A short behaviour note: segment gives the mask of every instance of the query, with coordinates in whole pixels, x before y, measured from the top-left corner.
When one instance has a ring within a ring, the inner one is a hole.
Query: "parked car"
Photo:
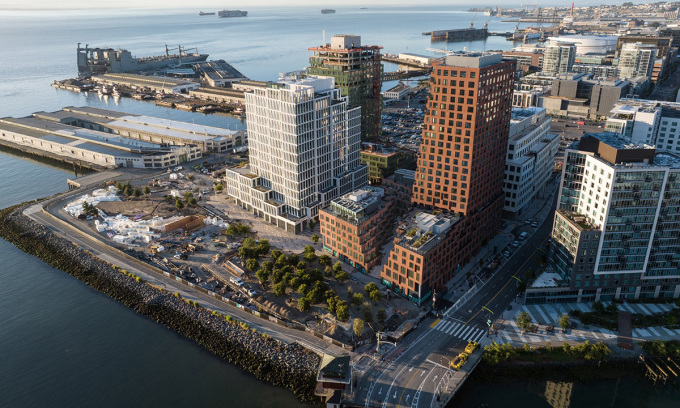
[[[240,287],[244,285],[244,283],[241,278],[235,277],[230,277],[230,282]]]
[[[251,288],[249,288],[246,290],[246,294],[247,293],[249,297],[254,297],[257,293],[256,291]]]

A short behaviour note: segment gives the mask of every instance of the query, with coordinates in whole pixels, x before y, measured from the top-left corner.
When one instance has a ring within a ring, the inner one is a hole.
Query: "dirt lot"
[[[203,215],[207,214],[200,206],[194,207],[187,206],[181,210],[176,209],[174,204],[160,198],[152,198],[148,199],[134,199],[127,201],[108,201],[100,202],[96,207],[110,215],[122,214],[122,215],[133,218],[139,215],[142,215],[141,219],[149,219],[155,216],[166,218],[180,214],[184,216],[198,214]]]

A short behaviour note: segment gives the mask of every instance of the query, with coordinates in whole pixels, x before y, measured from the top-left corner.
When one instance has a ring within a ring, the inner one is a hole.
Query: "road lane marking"
[[[436,319],[430,326],[431,328],[435,328],[435,326],[439,323],[441,319]]]
[[[403,395],[408,388],[407,388],[411,381],[415,376],[419,370],[420,369],[418,369],[409,380],[404,387],[404,390],[403,390],[397,403],[397,406],[401,405],[401,401],[403,397]],[[395,392],[395,397],[396,395],[396,390]],[[407,401],[408,403],[408,398]]]

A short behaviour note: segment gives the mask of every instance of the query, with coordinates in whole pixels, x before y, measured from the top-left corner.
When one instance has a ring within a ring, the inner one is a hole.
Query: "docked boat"
[[[223,10],[218,12],[218,16],[221,18],[238,17],[246,17],[248,13],[247,11],[235,10]]]
[[[105,85],[104,85],[98,90],[98,94],[101,96],[105,95],[109,95],[111,94],[111,90]]]
[[[78,42],[77,53],[77,62],[79,75],[88,76],[95,74],[116,73],[137,73],[141,71],[156,70],[168,67],[182,63],[202,62],[207,60],[209,54],[199,54],[196,48],[193,52],[188,52],[184,47],[180,46],[170,49],[165,45],[165,54],[138,58],[132,56],[131,52],[125,49],[101,48],[98,47],[92,48],[87,45],[83,48]],[[176,53],[170,51],[178,50]]]
[[[233,109],[233,113],[238,114],[244,114],[245,112],[246,111],[242,108],[240,107]]]
[[[328,9],[326,8],[321,10],[321,14],[331,14],[336,13],[336,10],[332,9]]]

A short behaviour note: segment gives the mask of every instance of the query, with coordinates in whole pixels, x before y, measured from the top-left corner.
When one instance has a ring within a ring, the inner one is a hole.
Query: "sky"
[[[249,7],[268,6],[278,6],[282,7],[295,5],[325,7],[331,6],[344,7],[352,5],[367,6],[399,6],[436,5],[440,4],[452,7],[473,7],[493,6],[520,7],[531,0],[483,0],[479,3],[473,3],[468,0],[322,0],[249,0],[245,1],[205,0],[78,0],[0,0],[0,9],[90,9],[113,8],[187,8],[198,9],[211,7],[217,9],[231,8],[236,9],[245,9]],[[584,6],[596,4],[619,4],[624,1],[606,0],[574,0],[576,6]],[[541,0],[538,4],[547,5],[562,5],[570,2],[555,0]],[[632,2],[639,3],[643,1],[635,0]]]

